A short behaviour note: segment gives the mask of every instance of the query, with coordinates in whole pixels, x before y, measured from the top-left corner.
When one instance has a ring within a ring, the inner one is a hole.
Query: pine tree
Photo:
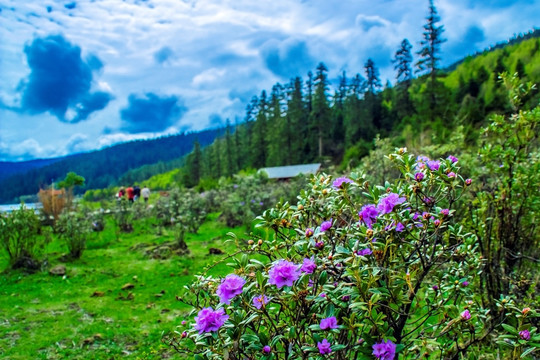
[[[439,114],[437,110],[441,100],[438,91],[441,89],[437,89],[444,85],[437,82],[438,65],[440,61],[441,44],[447,40],[442,37],[444,30],[444,26],[438,24],[441,20],[434,5],[433,0],[429,1],[429,13],[424,26],[423,39],[420,43],[421,49],[416,53],[421,57],[416,63],[417,68],[416,72],[429,75],[427,94],[429,98],[429,117],[431,124],[436,118]]]
[[[317,156],[320,160],[324,154],[324,144],[327,137],[327,128],[330,121],[330,109],[327,92],[329,88],[329,83],[327,77],[327,69],[324,63],[320,63],[317,68],[317,72],[315,78],[315,92],[313,96],[313,107],[310,115],[311,123],[311,127],[314,131],[314,133],[318,146]]]
[[[392,61],[394,64],[394,68],[397,72],[396,78],[397,82],[396,87],[394,92],[395,96],[395,101],[394,110],[399,120],[402,119],[413,114],[414,109],[409,94],[409,88],[410,88],[413,76],[412,64],[413,58],[411,52],[412,46],[407,39],[403,39],[398,50],[395,52],[395,57]]]
[[[365,62],[365,67],[367,90],[365,94],[365,105],[368,110],[369,114],[371,120],[370,121],[374,126],[376,130],[381,129],[381,110],[380,97],[377,95],[380,90],[381,86],[381,82],[379,78],[379,72],[372,59],[368,59],[366,63]]]
[[[288,164],[299,164],[305,159],[308,152],[309,147],[306,148],[308,140],[308,119],[302,91],[303,87],[302,79],[300,77],[296,77],[289,86],[289,94],[287,104],[287,115],[292,136],[291,137],[291,149],[288,155],[289,159]]]
[[[252,165],[257,168],[265,167],[267,160],[267,143],[266,139],[267,131],[267,106],[268,108],[266,91],[263,90],[259,99],[257,106],[257,112],[256,119],[253,125],[253,140],[250,148],[252,156]]]
[[[235,166],[234,154],[236,154],[238,150],[234,147],[234,143],[232,137],[230,121],[228,118],[226,121],[225,145],[226,149],[225,148],[226,162],[226,168],[224,174],[228,177],[232,176],[237,170]]]
[[[373,94],[374,94],[380,90],[382,86],[381,82],[379,78],[379,71],[375,64],[370,57],[365,64],[364,69],[365,69],[367,86],[367,92]]]

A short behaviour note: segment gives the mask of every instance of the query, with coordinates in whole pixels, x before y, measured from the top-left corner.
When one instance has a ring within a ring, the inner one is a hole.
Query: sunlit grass
[[[132,246],[139,243],[160,243],[173,240],[172,230],[158,237],[150,221],[136,223],[134,232],[130,234],[120,234],[118,240],[112,222],[108,222],[104,231],[93,235],[81,259],[65,263],[68,272],[65,277],[51,275],[45,271],[29,275],[16,271],[5,271],[0,277],[0,358],[17,359],[106,359],[117,358],[148,359],[179,358],[171,349],[160,342],[162,334],[174,330],[187,316],[190,309],[176,300],[175,296],[180,294],[184,284],[189,282],[208,265],[224,256],[208,255],[208,248],[213,247],[232,253],[236,250],[233,242],[225,242],[227,232],[233,231],[239,236],[245,236],[245,228],[229,229],[217,221],[217,214],[211,214],[196,234],[187,234],[186,241],[191,253],[185,256],[176,256],[162,260],[149,259],[140,251],[131,250]],[[45,250],[51,267],[62,263],[59,258],[68,251],[63,244],[55,240]],[[217,275],[228,271],[224,263],[210,269],[210,273]],[[0,256],[0,267],[6,270],[9,261],[3,252]],[[130,282],[134,288],[122,291],[122,287]]]

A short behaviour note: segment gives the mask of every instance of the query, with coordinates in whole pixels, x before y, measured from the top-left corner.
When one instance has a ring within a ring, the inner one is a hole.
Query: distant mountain
[[[128,171],[139,168],[145,165],[166,162],[183,157],[193,149],[193,143],[197,140],[201,146],[205,146],[213,142],[215,138],[223,133],[224,129],[214,129],[198,132],[186,133],[149,140],[139,140],[116,145],[97,151],[73,155],[67,157],[54,159],[28,161],[17,163],[1,163],[0,171],[4,174],[0,178],[0,203],[18,202],[20,196],[36,194],[40,189],[64,178],[68,172],[72,171],[84,177],[86,181],[84,187],[79,190],[103,188],[118,184],[118,180]]]
[[[32,169],[41,168],[48,165],[59,161],[63,159],[63,158],[40,159],[18,162],[8,162],[0,161],[0,181],[9,177],[17,174],[24,173]]]

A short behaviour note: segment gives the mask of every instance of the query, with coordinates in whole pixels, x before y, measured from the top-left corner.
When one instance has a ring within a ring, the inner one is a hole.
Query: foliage
[[[132,204],[124,198],[116,200],[115,207],[116,208],[112,209],[113,214],[113,218],[117,228],[121,232],[128,233],[133,231],[133,217]]]
[[[392,184],[387,182],[384,186],[369,186],[360,174],[351,174],[351,180],[332,183],[332,178],[325,175],[311,180],[311,189],[302,192],[295,207],[285,202],[259,216],[260,226],[269,230],[272,236],[250,242],[245,251],[258,256],[245,255],[229,264],[246,283],[226,301],[218,299],[229,286],[227,279],[199,276],[194,284],[187,285],[183,301],[193,306],[198,314],[195,327],[180,327],[179,338],[171,342],[179,352],[193,351],[196,359],[312,359],[326,352],[325,339],[331,344],[331,359],[356,359],[370,356],[373,344],[389,339],[406,359],[429,353],[438,358],[452,358],[472,352],[479,341],[486,341],[497,324],[477,296],[482,263],[475,236],[467,232],[455,217],[455,207],[468,183],[459,174],[459,168],[453,158],[436,161],[418,160],[401,149],[388,157],[399,167],[401,176]],[[209,327],[203,309],[222,309],[227,313]],[[332,330],[323,330],[321,324],[334,316],[338,326]],[[290,277],[282,284],[276,276]]]
[[[84,186],[85,178],[79,175],[74,172],[70,171],[62,181],[58,182],[58,187],[60,188],[67,189],[66,196],[66,205],[69,209],[72,206],[73,198],[74,197],[73,190],[75,186]]]
[[[50,240],[50,235],[47,227],[40,227],[40,221],[33,209],[27,209],[22,203],[20,208],[15,210],[10,213],[0,213],[0,244],[7,254],[9,258],[10,265],[14,268],[22,267],[28,270],[35,270],[39,269],[38,259],[44,248]]]
[[[64,241],[67,246],[69,252],[69,256],[73,259],[78,259],[81,257],[86,246],[86,242],[91,232],[91,226],[90,218],[84,213],[75,209],[65,209],[60,215],[58,220],[55,225],[55,231],[59,238]]]
[[[162,197],[156,202],[153,211],[158,221],[158,233],[161,233],[163,227],[167,227],[175,224],[180,225],[183,231],[187,231],[195,234],[204,221],[209,211],[208,203],[206,199],[198,193],[192,190],[183,190],[176,188],[168,192],[167,196]]]
[[[530,83],[524,84],[514,75],[502,74],[502,80],[509,94],[515,113],[509,116],[495,115],[491,117],[491,122],[484,130],[480,154],[483,167],[481,170],[483,186],[476,187],[475,207],[470,209],[470,225],[478,239],[482,253],[488,264],[483,275],[483,280],[488,296],[491,308],[495,308],[494,299],[507,294],[517,294],[521,297],[528,298],[538,293],[540,278],[537,270],[540,259],[540,237],[538,229],[540,202],[540,181],[538,177],[540,170],[540,106],[528,111],[519,110],[521,99],[536,87]],[[540,299],[536,298],[538,304]]]

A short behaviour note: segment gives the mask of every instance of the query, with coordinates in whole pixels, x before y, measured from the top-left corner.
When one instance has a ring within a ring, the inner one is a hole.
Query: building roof
[[[297,176],[301,174],[314,174],[318,172],[321,166],[321,163],[314,163],[312,164],[294,165],[288,166],[272,167],[262,168],[257,171],[262,172],[266,172],[269,179],[279,179],[292,178]]]

